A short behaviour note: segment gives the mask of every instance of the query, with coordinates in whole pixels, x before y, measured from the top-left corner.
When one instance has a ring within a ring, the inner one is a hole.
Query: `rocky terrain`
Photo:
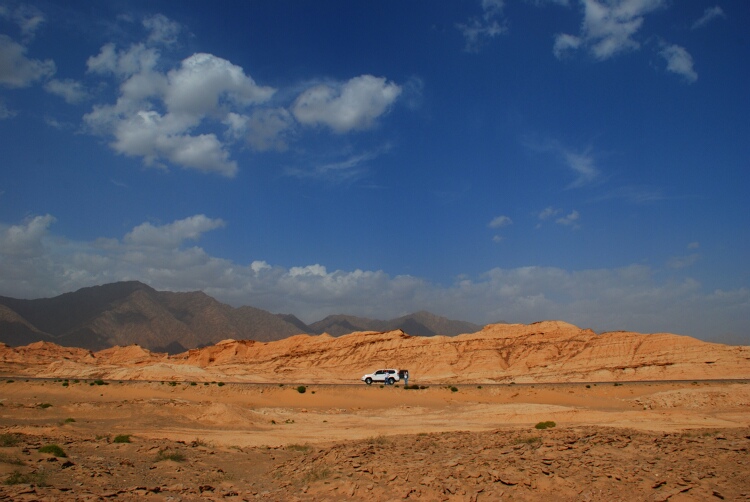
[[[228,381],[306,383],[355,383],[365,373],[380,367],[409,368],[414,383],[485,383],[584,382],[750,378],[750,347],[711,344],[687,337],[668,334],[643,334],[624,332],[598,334],[560,321],[547,321],[528,325],[508,324],[489,325],[477,333],[456,336],[414,337],[400,331],[355,333],[339,337],[299,335],[265,343],[249,340],[224,340],[214,345],[173,355],[151,352],[139,346],[117,347],[95,352],[40,342],[20,347],[0,346],[0,374],[37,376],[51,378],[100,378],[122,380]]]
[[[444,387],[413,390],[359,386],[309,386],[303,394],[294,388],[251,384],[204,385],[112,382],[100,385],[83,381],[32,381],[0,381],[0,500],[295,500],[299,501],[370,500],[694,501],[750,499],[750,387],[747,383],[603,384],[460,386],[457,391]]]

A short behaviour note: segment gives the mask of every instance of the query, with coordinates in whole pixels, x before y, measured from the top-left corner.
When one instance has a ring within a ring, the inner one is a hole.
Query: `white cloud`
[[[7,119],[12,117],[16,115],[16,112],[8,108],[4,100],[0,99],[0,120]]]
[[[97,74],[106,74],[110,73],[122,78],[126,78],[138,73],[145,72],[153,70],[160,56],[158,51],[153,48],[148,48],[143,44],[134,44],[126,50],[117,50],[114,44],[110,43],[102,46],[98,55],[87,58],[87,68],[89,72]]]
[[[88,98],[88,93],[81,83],[70,79],[61,80],[53,79],[46,83],[44,87],[47,92],[61,97],[68,103],[73,104],[82,102]]]
[[[568,34],[558,34],[555,38],[555,42],[553,48],[553,52],[556,58],[561,59],[569,52],[579,48],[581,46],[582,42],[581,38]]]
[[[596,180],[599,176],[599,171],[594,164],[594,159],[589,151],[582,153],[577,153],[569,151],[563,151],[562,154],[568,166],[577,174],[577,178],[569,185],[569,188],[579,188],[589,184]]]
[[[556,37],[553,51],[557,57],[562,57],[566,52],[583,47],[587,48],[593,57],[599,60],[606,60],[620,53],[639,49],[640,43],[633,37],[641,29],[645,15],[666,5],[666,0],[580,0],[583,6],[584,14],[580,37],[567,34],[561,34]]]
[[[273,95],[275,89],[258,86],[241,68],[213,55],[199,53],[185,59],[178,68],[164,74],[156,70],[159,57],[158,51],[140,44],[133,45],[127,51],[116,50],[115,46],[109,44],[102,47],[99,54],[87,60],[90,73],[116,76],[123,80],[120,89],[120,97],[114,105],[97,105],[83,118],[93,133],[113,136],[112,148],[123,155],[141,157],[147,166],[161,167],[163,160],[184,168],[233,177],[238,171],[236,162],[231,160],[229,151],[214,133],[192,134],[194,129],[207,121],[214,121],[236,127],[239,114],[231,111],[266,101]],[[160,113],[156,108],[164,108],[166,113]]]
[[[50,76],[54,74],[56,70],[56,66],[52,60],[47,60],[43,61],[34,59],[30,59],[26,57],[26,48],[15,42],[6,35],[0,34],[0,85],[13,88],[21,88],[29,86],[36,81]]]
[[[161,14],[158,14],[153,16],[145,18],[142,22],[143,26],[149,31],[148,43],[163,45],[171,45],[176,43],[178,36],[182,30],[182,26]]]
[[[256,110],[247,118],[245,139],[253,149],[259,151],[275,150],[282,151],[287,149],[287,136],[294,126],[294,120],[292,116],[286,109],[280,108],[273,109],[262,109]]]
[[[288,167],[284,169],[284,174],[288,176],[303,179],[318,179],[337,184],[351,182],[364,176],[367,172],[367,163],[376,158],[389,149],[387,146],[379,150],[371,151],[347,157],[343,159],[316,165],[311,168],[304,168]]]
[[[464,23],[458,23],[456,26],[465,38],[465,50],[468,52],[477,52],[486,40],[494,38],[506,32],[507,28],[501,18],[504,6],[504,0],[482,0],[481,4],[483,12],[482,17],[473,17]]]
[[[590,147],[581,152],[575,151],[555,140],[547,140],[539,141],[532,138],[528,138],[524,141],[524,145],[532,151],[541,152],[550,152],[554,154],[573,172],[575,178],[567,187],[568,189],[584,187],[598,180],[601,174],[595,163],[595,157]]]
[[[544,319],[560,319],[597,330],[625,329],[646,332],[672,332],[710,339],[732,334],[750,345],[750,289],[704,291],[695,279],[661,279],[664,272],[640,265],[609,269],[565,270],[560,268],[531,266],[508,269],[494,268],[474,278],[463,276],[450,285],[438,285],[414,276],[391,276],[383,271],[329,271],[322,263],[284,268],[257,259],[245,265],[209,255],[202,248],[187,244],[226,224],[221,220],[198,215],[162,225],[140,224],[121,239],[100,239],[84,242],[75,242],[49,232],[55,217],[48,215],[31,218],[17,225],[0,224],[0,295],[29,298],[48,297],[87,286],[122,280],[141,280],[158,289],[177,291],[204,290],[207,294],[234,305],[250,305],[276,312],[291,312],[310,323],[336,312],[385,319],[424,309],[452,318],[487,323],[502,320],[527,323]]]
[[[499,228],[510,225],[513,223],[511,218],[505,215],[501,215],[496,217],[492,219],[488,225],[491,228]]]
[[[178,247],[186,240],[198,240],[203,233],[225,226],[224,220],[218,219],[212,219],[201,214],[160,226],[155,226],[147,222],[136,227],[124,237],[124,243],[140,246],[156,247],[168,249],[174,249]]]
[[[689,267],[696,263],[700,258],[700,254],[696,253],[691,253],[693,254],[682,256],[675,256],[670,258],[667,262],[667,266],[674,269],[680,269]]]
[[[543,210],[538,214],[538,218],[541,220],[545,220],[555,216],[561,212],[561,210],[556,208],[551,207],[553,206],[549,206]]]
[[[718,18],[722,17],[726,17],[724,12],[718,4],[717,6],[706,8],[703,15],[692,25],[692,29],[697,29],[705,26],[711,21]]]
[[[574,228],[578,228],[577,220],[578,221],[580,217],[578,210],[574,210],[565,216],[557,219],[555,223],[566,226],[571,226]]]
[[[29,41],[34,38],[36,32],[45,21],[45,16],[40,10],[33,6],[23,4],[12,11],[6,7],[0,5],[0,17],[10,19],[18,25],[25,41]]]
[[[692,242],[690,242],[687,246],[688,249],[697,249],[700,247],[700,243],[696,241]]]
[[[696,81],[698,76],[693,67],[693,60],[690,54],[683,47],[676,45],[670,45],[663,48],[659,54],[667,61],[667,71],[681,75],[688,83],[692,83]]]
[[[234,177],[239,169],[229,153],[233,144],[243,139],[254,151],[286,150],[299,126],[325,125],[338,134],[369,128],[388,111],[402,91],[401,87],[382,78],[363,75],[342,83],[316,85],[303,91],[288,108],[271,101],[277,90],[272,87],[259,85],[239,66],[212,54],[198,53],[186,58],[175,68],[165,69],[158,47],[174,42],[183,28],[159,14],[143,22],[150,31],[149,42],[134,44],[126,49],[119,49],[113,44],[103,45],[98,53],[87,60],[88,74],[115,78],[119,83],[119,95],[114,103],[94,105],[83,120],[91,133],[113,138],[110,145],[119,154],[143,159],[144,165],[167,169],[168,165]]]
[[[304,125],[313,126],[320,124],[330,127],[335,133],[343,133],[372,127],[377,119],[386,113],[401,93],[401,87],[383,78],[370,75],[361,75],[341,84],[320,84],[306,90],[297,98],[292,107],[292,112],[297,121]]]
[[[165,103],[170,112],[177,114],[181,113],[198,116],[219,112],[223,99],[236,106],[243,107],[268,101],[276,91],[270,87],[258,86],[253,79],[246,75],[241,67],[234,65],[228,61],[210,54],[198,53],[183,60],[179,69],[170,71],[168,75],[169,82],[164,98]]]

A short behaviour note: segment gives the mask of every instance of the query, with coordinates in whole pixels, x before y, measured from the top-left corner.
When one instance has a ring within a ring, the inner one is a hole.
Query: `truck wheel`
[[[368,378],[365,379],[365,383],[368,385],[371,385],[372,383],[372,379],[368,377]]]
[[[388,384],[390,385],[394,385],[395,381],[396,380],[392,377],[391,376],[388,380]]]

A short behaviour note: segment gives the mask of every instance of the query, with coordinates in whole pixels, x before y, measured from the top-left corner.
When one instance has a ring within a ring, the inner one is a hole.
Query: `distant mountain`
[[[137,344],[153,351],[175,353],[202,346],[210,345],[225,339],[251,339],[261,341],[271,341],[310,331],[266,311],[249,307],[234,308],[221,303],[201,292],[178,293],[157,291],[141,282],[131,281],[86,288],[52,298],[29,300],[0,297],[0,341],[12,345],[22,345],[38,341],[51,341],[59,345],[80,347],[92,350],[99,350],[117,345],[123,346]]]
[[[225,339],[248,340],[268,342],[299,334],[319,334],[326,332],[334,337],[357,331],[375,331],[382,332],[400,329],[413,336],[455,335],[479,331],[483,327],[472,323],[451,320],[423,311],[387,321],[340,315],[328,317],[309,326],[292,314],[275,314],[249,306],[235,308],[219,302],[202,292],[176,292],[158,291],[138,281],[127,281],[85,288],[51,298],[29,300],[0,297],[0,341],[11,346],[19,346],[41,341],[96,351],[115,346],[139,345],[154,352],[180,353],[190,349],[211,345]]]
[[[457,321],[438,316],[425,311],[422,311],[386,321],[343,315],[331,315],[322,320],[309,325],[313,332],[320,334],[325,332],[333,336],[341,336],[356,331],[370,331],[385,332],[399,329],[413,336],[433,336],[437,335],[454,336],[467,333],[473,333],[481,330],[483,326],[463,321]]]

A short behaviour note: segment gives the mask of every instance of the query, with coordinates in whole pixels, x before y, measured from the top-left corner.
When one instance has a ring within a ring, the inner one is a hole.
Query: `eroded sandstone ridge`
[[[399,330],[382,333],[360,332],[339,337],[299,335],[273,342],[225,340],[214,345],[174,355],[154,353],[137,346],[117,347],[97,352],[60,347],[43,341],[17,348],[0,345],[0,369],[4,374],[60,378],[84,378],[162,380],[330,383],[354,383],[363,373],[382,367],[409,368],[414,383],[497,383],[666,380],[715,379],[750,379],[750,347],[708,343],[688,337],[662,333],[648,335],[629,332],[596,333],[561,321],[545,321],[532,324],[493,324],[476,333],[455,336],[413,337]]]

